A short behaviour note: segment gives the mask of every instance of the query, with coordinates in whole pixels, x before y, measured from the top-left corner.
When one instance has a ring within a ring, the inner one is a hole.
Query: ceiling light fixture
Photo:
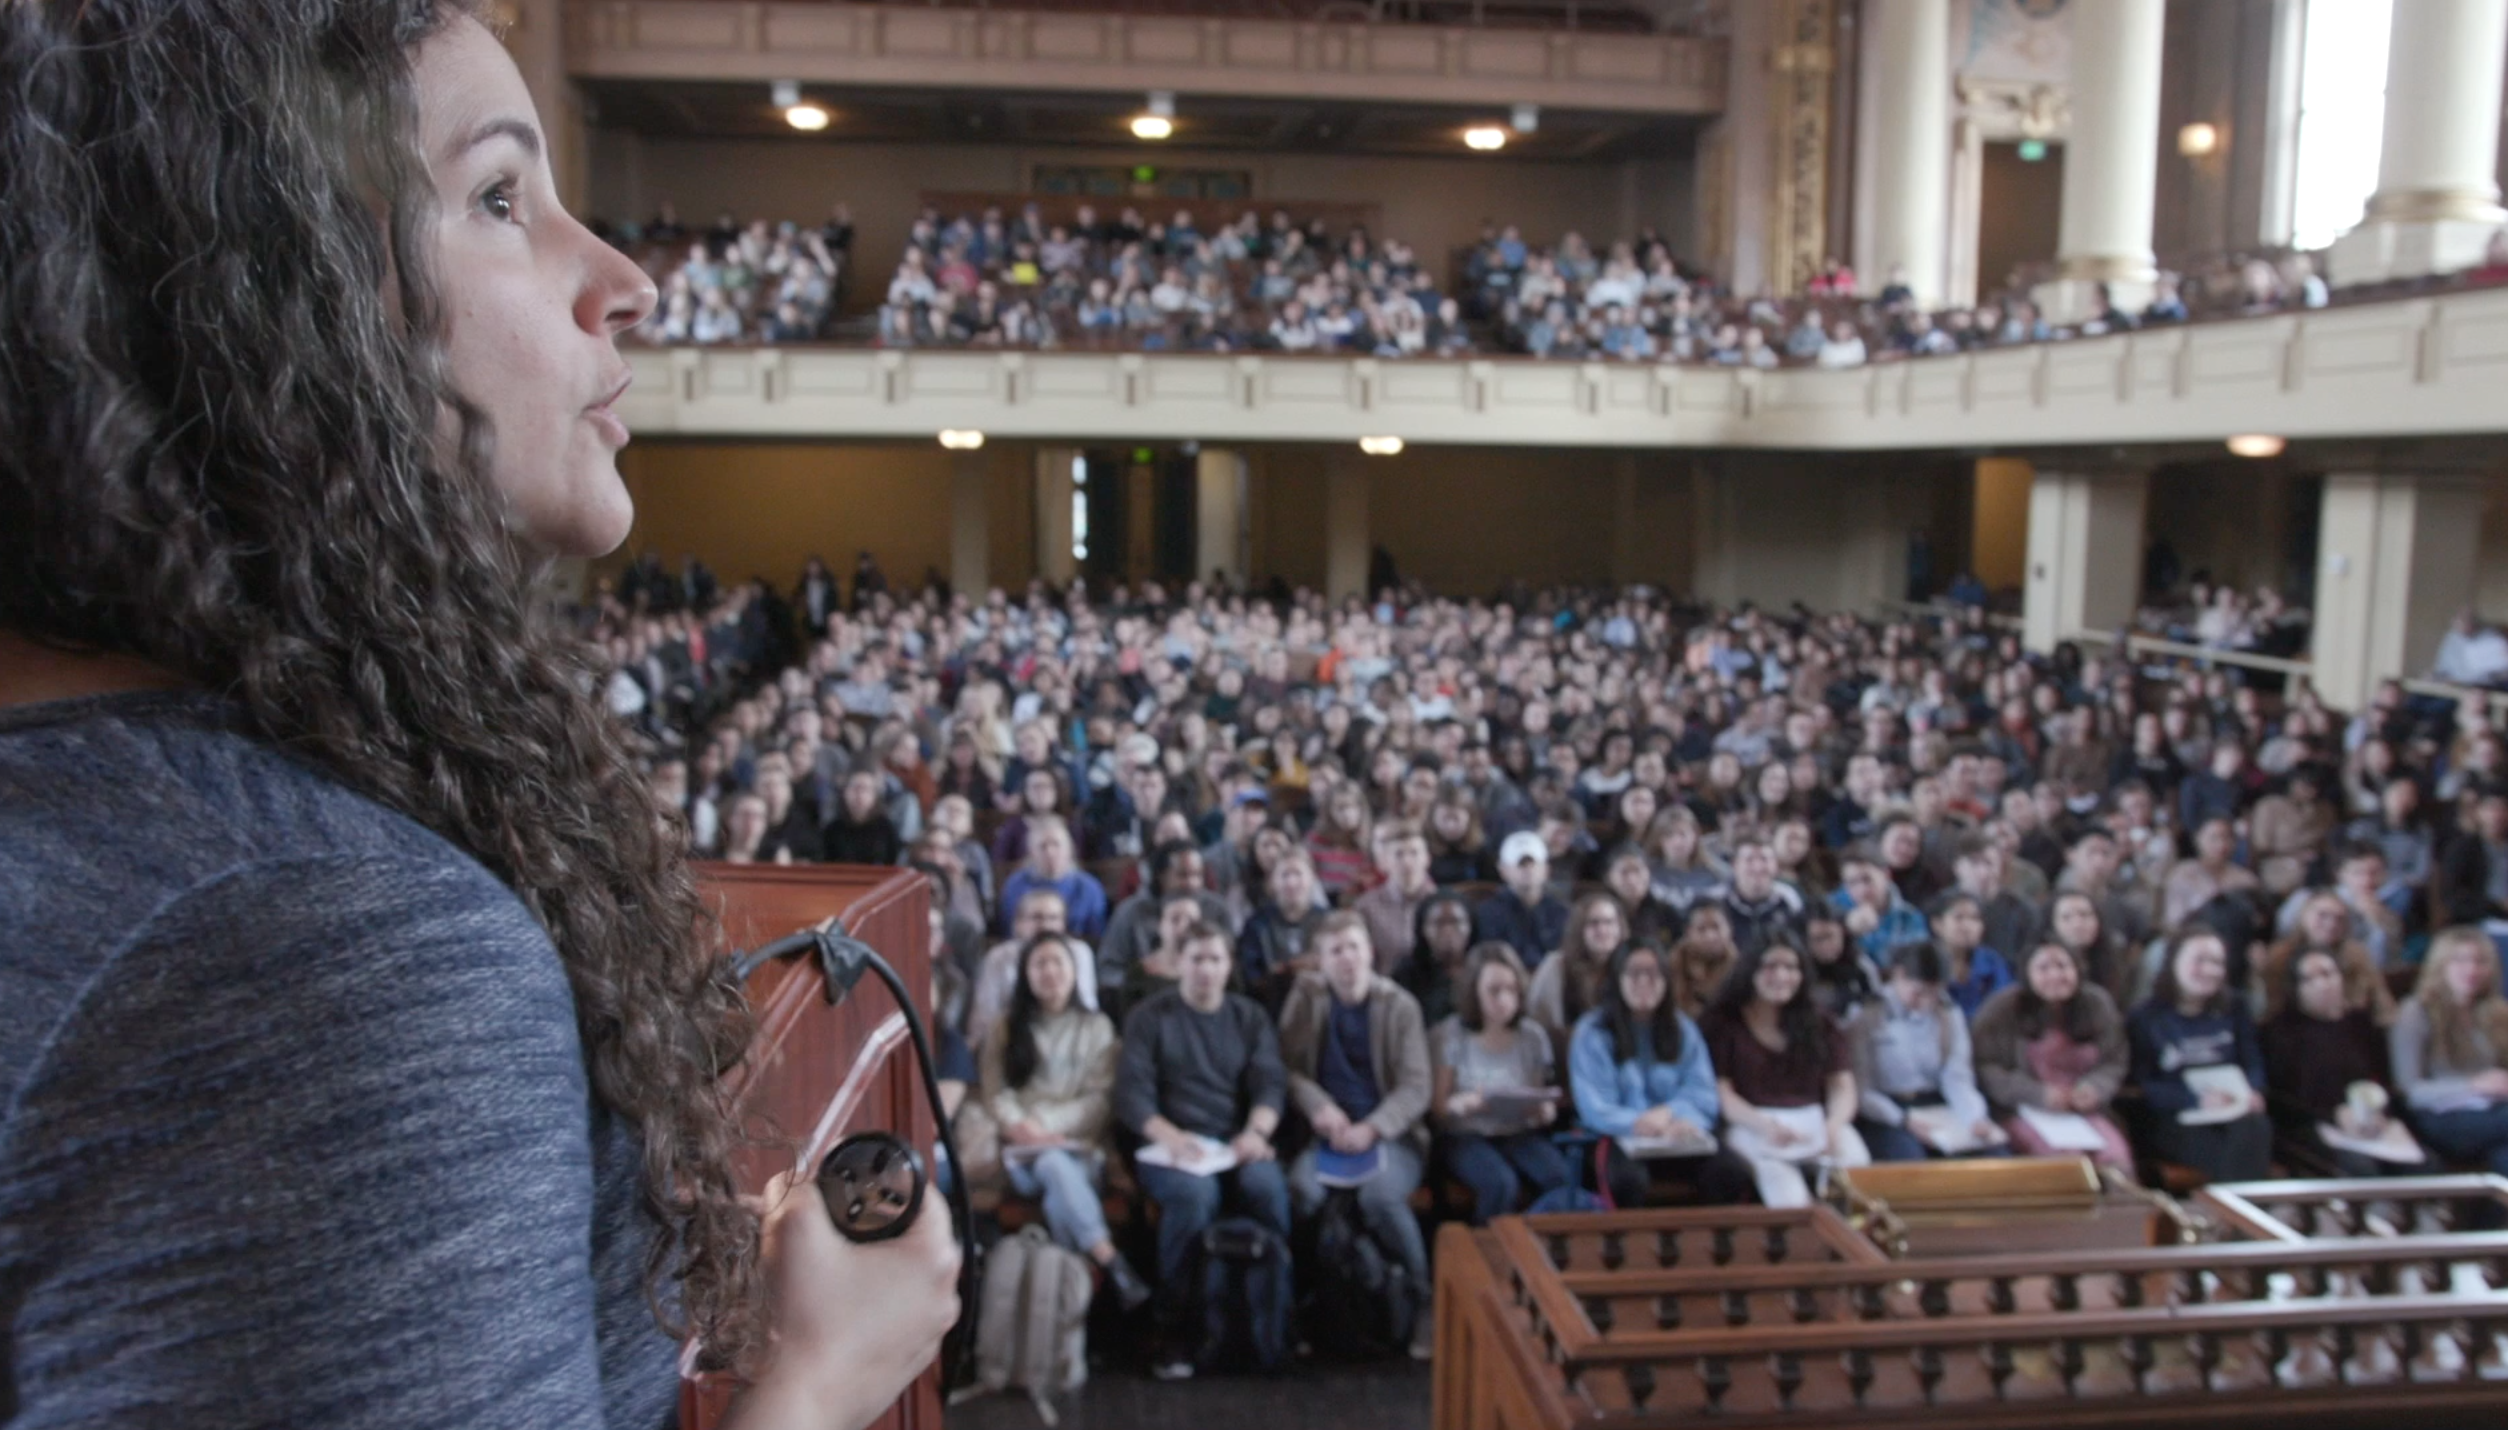
[[[2287,440],[2279,435],[2261,434],[2243,434],[2229,437],[2225,444],[2229,451],[2240,457],[2254,459],[2268,459],[2281,455],[2287,447]]]
[[[1362,453],[1372,456],[1392,456],[1400,454],[1405,448],[1405,440],[1398,436],[1360,437],[1358,444]]]
[[[1492,152],[1502,149],[1507,142],[1507,130],[1493,125],[1481,125],[1468,128],[1463,132],[1463,140],[1467,147],[1478,152]]]
[[[1146,141],[1160,141],[1171,137],[1174,127],[1172,120],[1166,117],[1153,114],[1144,114],[1134,117],[1130,122],[1130,130],[1136,138]]]
[[[788,124],[794,129],[805,132],[815,132],[827,129],[832,119],[826,108],[810,103],[797,103],[785,109],[784,116]]]
[[[2196,158],[2212,155],[2220,147],[2221,137],[2219,127],[2207,122],[2193,122],[2182,126],[2177,135],[2177,150],[2183,157]]]
[[[971,451],[981,449],[985,443],[985,435],[982,431],[967,429],[944,429],[937,434],[940,445],[950,451]]]

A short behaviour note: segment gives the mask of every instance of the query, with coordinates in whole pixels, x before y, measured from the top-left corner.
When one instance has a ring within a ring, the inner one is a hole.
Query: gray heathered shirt
[[[656,1427],[676,1419],[676,1350],[643,1306],[635,1138],[592,1102],[568,986],[550,940],[509,889],[441,838],[220,724],[220,706],[199,696],[118,695],[0,711],[0,1182],[0,1311],[7,1341],[0,1421],[15,1427]]]

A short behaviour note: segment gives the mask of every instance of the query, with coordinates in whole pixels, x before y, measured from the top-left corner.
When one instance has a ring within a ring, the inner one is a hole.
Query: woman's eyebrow
[[[507,116],[486,120],[473,129],[456,144],[450,147],[444,157],[449,160],[458,158],[475,148],[500,136],[510,138],[530,156],[536,158],[541,154],[543,146],[541,137],[535,125],[522,118]]]

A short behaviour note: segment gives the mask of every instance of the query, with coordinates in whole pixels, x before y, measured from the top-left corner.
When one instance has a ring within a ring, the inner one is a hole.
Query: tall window
[[[1072,467],[1072,510],[1071,514],[1072,552],[1075,561],[1085,562],[1088,558],[1090,532],[1088,510],[1088,464],[1084,455],[1074,455]]]
[[[2306,0],[2292,216],[2294,246],[2320,250],[2360,221],[2365,204],[2376,188],[2383,128],[2392,0]]]

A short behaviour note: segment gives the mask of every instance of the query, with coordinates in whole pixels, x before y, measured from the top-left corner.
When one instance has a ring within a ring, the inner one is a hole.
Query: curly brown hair
[[[0,627],[51,647],[137,656],[229,700],[252,733],[447,838],[509,885],[544,925],[569,975],[592,1089],[643,1138],[643,1208],[654,1227],[645,1291],[666,1332],[703,1337],[712,1364],[744,1364],[764,1343],[757,1218],[740,1203],[729,1160],[740,1138],[719,1080],[748,1044],[747,1007],[705,927],[679,828],[660,817],[620,731],[595,703],[587,655],[532,593],[532,560],[508,531],[487,471],[491,435],[479,410],[453,391],[442,348],[443,302],[427,261],[435,198],[417,149],[413,48],[467,9],[433,0],[21,0],[0,9],[0,326]]]

